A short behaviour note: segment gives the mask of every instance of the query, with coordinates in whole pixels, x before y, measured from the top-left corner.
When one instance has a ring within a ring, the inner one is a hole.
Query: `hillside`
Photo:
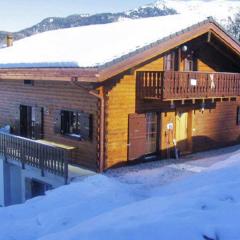
[[[22,205],[18,205],[0,209],[0,225],[1,239],[8,240],[52,240],[63,239],[71,240],[100,239],[109,240],[156,239],[173,240],[177,239],[196,240],[238,240],[240,235],[240,230],[238,221],[240,217],[240,180],[239,176],[240,168],[239,157],[240,159],[239,145],[225,149],[198,154],[193,156],[199,160],[189,160],[185,162],[167,161],[143,164],[133,167],[112,170],[103,175],[98,175],[76,180],[71,184],[48,192],[46,196],[33,199]]]
[[[91,15],[89,14],[77,14],[69,16],[65,18],[55,17],[50,17],[45,19],[39,23],[28,28],[17,32],[12,33],[15,40],[21,39],[32,35],[38,33],[58,29],[82,26],[97,24],[103,24],[121,21],[125,19],[134,19],[179,14],[194,13],[198,15],[211,16],[215,17],[218,21],[226,27],[233,35],[238,36],[239,26],[237,25],[235,17],[238,12],[240,12],[240,1],[225,0],[213,0],[209,1],[199,0],[198,1],[192,0],[188,1],[180,0],[170,0],[166,1],[160,0],[152,4],[142,6],[136,9],[130,10],[125,12],[115,13],[103,13]],[[5,44],[6,35],[9,33],[5,32],[0,32],[0,45]]]

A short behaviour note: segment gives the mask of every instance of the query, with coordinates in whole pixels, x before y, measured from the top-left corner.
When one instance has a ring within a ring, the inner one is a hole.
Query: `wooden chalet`
[[[213,20],[209,19],[169,36],[98,67],[65,67],[0,68],[0,125],[3,127],[7,125],[11,126],[11,134],[0,132],[0,151],[7,158],[13,158],[22,163],[22,167],[29,165],[41,169],[42,173],[49,172],[63,176],[67,178],[68,163],[78,166],[101,172],[109,168],[134,161],[175,157],[177,151],[179,156],[190,153],[240,143],[240,44]]]

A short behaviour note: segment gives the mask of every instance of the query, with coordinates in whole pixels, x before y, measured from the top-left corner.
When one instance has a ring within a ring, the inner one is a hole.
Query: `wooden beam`
[[[211,41],[212,34],[211,31],[209,31],[207,37],[207,42],[210,43]]]
[[[229,55],[223,50],[220,48],[215,44],[211,41],[212,42],[208,42],[212,47],[224,56],[235,65],[237,64],[233,61],[233,57]]]

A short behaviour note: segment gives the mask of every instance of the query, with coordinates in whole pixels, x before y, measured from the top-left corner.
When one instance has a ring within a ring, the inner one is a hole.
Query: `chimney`
[[[13,46],[13,36],[10,34],[8,34],[7,37],[7,47],[9,47]]]

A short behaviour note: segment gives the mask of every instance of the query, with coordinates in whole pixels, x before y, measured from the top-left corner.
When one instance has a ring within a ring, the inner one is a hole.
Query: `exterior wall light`
[[[187,52],[188,49],[187,45],[183,45],[182,47],[182,51],[185,52]]]

